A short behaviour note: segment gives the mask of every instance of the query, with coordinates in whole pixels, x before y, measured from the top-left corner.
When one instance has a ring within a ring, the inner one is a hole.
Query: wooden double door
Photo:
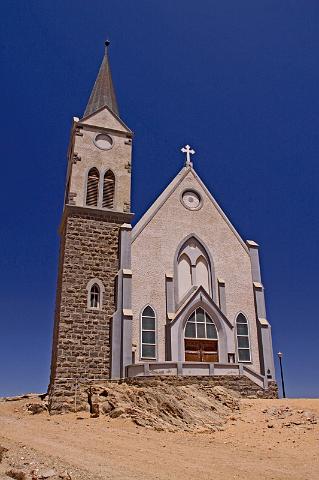
[[[218,340],[196,339],[185,339],[185,361],[202,362],[218,362]]]

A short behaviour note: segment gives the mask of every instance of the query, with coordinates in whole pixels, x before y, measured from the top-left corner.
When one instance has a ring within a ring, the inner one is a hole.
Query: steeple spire
[[[95,112],[99,109],[104,106],[108,106],[116,115],[119,115],[118,107],[115,93],[113,85],[111,73],[108,56],[108,47],[110,43],[109,40],[105,41],[105,51],[102,63],[92,91],[85,111],[84,116],[85,117]]]

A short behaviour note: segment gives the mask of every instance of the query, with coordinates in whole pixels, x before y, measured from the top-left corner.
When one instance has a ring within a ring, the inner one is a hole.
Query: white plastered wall
[[[239,311],[245,314],[249,322],[252,360],[252,367],[259,372],[259,360],[250,257],[246,247],[212,201],[190,169],[185,177],[145,227],[138,235],[134,235],[133,229],[132,258],[133,286],[132,295],[133,321],[133,344],[137,344],[136,361],[140,360],[140,315],[142,308],[149,303],[155,310],[157,317],[158,362],[165,360],[165,331],[166,315],[165,274],[174,274],[174,259],[178,246],[184,238],[194,232],[208,249],[213,260],[215,273],[215,283],[212,288],[217,292],[217,279],[221,278],[225,281],[227,317],[233,325]],[[189,210],[182,205],[181,200],[182,192],[187,189],[196,189],[202,197],[203,201],[202,207],[198,210]],[[138,223],[136,230],[140,230]]]

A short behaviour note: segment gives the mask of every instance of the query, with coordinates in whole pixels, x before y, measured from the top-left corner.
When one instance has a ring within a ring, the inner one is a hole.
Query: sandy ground
[[[126,479],[193,479],[210,480],[217,479],[314,480],[319,479],[319,423],[287,424],[287,419],[280,419],[269,414],[269,409],[289,408],[299,412],[306,411],[319,416],[319,399],[290,399],[286,400],[241,400],[241,411],[232,415],[223,430],[214,433],[160,432],[134,425],[130,420],[110,419],[106,417],[92,418],[87,414],[70,414],[50,417],[47,413],[32,415],[24,411],[26,400],[0,403],[0,445],[8,449],[0,466],[0,479],[8,478],[3,474],[12,464],[16,468],[53,468],[59,478],[69,478],[73,480]]]

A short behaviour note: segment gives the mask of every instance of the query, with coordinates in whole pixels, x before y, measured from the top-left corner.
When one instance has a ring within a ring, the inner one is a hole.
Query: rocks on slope
[[[268,423],[268,428],[272,428],[276,425],[282,428],[287,427],[301,426],[306,427],[317,424],[318,420],[317,416],[313,412],[302,410],[294,410],[288,406],[281,408],[271,407],[263,410],[262,413],[266,415],[266,420]]]
[[[153,382],[149,384],[145,383],[139,386],[135,385],[109,383],[93,386],[87,389],[89,399],[90,409],[92,416],[104,414],[114,418],[119,417],[130,418],[138,425],[149,427],[159,430],[174,431],[178,430],[195,431],[214,431],[220,429],[229,415],[235,410],[239,410],[239,401],[237,396],[231,391],[219,386],[204,388],[197,384],[193,385],[179,386],[168,385],[163,382]]]

